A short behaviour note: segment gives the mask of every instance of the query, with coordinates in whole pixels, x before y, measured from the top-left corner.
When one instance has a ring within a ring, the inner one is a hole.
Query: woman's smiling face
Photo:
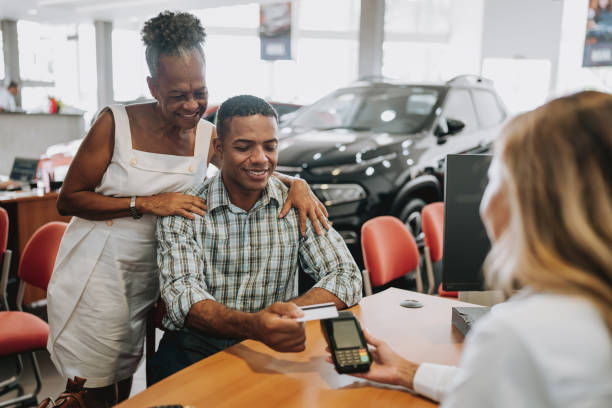
[[[157,100],[164,119],[180,129],[190,129],[195,127],[203,115],[207,107],[208,92],[205,80],[205,64],[197,53],[184,56],[164,56],[160,58],[158,74],[156,79],[148,78],[149,87],[152,95]]]

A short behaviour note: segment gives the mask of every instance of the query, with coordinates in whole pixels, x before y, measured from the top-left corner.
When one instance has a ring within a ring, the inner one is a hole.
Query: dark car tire
[[[421,211],[427,203],[421,198],[416,197],[414,198],[410,198],[407,202],[403,207],[399,214],[399,218],[406,226],[411,232],[414,238],[418,241],[422,239],[421,234],[422,231],[421,226]]]

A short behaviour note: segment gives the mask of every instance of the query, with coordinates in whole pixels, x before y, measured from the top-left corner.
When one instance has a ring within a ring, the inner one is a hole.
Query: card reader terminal
[[[332,359],[338,373],[352,373],[365,372],[369,371],[372,359],[358,321],[351,311],[340,311],[338,318],[325,319],[320,321],[322,331],[324,336],[331,351]]]

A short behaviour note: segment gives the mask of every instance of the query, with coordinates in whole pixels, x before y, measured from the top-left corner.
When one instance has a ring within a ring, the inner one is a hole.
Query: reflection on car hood
[[[396,145],[415,137],[416,135],[382,133],[369,131],[354,131],[342,129],[324,131],[313,130],[298,134],[289,135],[280,139],[278,150],[278,164],[282,166],[294,166],[299,167],[305,164],[309,167],[354,163],[357,154],[361,153],[361,159],[372,158],[389,151],[398,151]]]

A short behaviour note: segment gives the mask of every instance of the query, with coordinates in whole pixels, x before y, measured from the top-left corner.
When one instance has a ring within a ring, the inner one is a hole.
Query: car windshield
[[[362,88],[342,89],[303,109],[292,121],[290,126],[300,128],[324,130],[335,129],[368,130],[379,132],[396,133],[415,133],[421,131],[427,125],[437,103],[440,92],[438,87],[415,87]]]

